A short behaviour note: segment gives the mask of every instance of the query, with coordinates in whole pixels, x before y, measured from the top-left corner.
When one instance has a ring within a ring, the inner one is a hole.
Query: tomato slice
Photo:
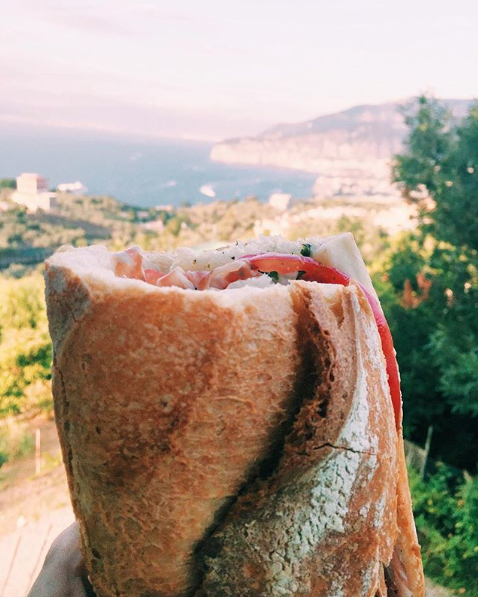
[[[334,268],[321,264],[309,257],[271,253],[267,253],[262,255],[248,256],[246,258],[250,265],[252,270],[256,269],[265,273],[276,272],[283,275],[301,271],[306,272],[302,275],[301,280],[323,283],[332,283],[347,286],[352,282],[350,277]],[[402,404],[399,374],[391,332],[378,300],[359,283],[357,283],[367,298],[376,322],[386,363],[386,369],[397,430],[401,427]]]
[[[301,271],[305,272],[301,278],[302,280],[347,285],[351,282],[348,276],[337,270],[319,263],[310,257],[272,253],[258,255],[247,259],[251,266],[251,269],[256,269],[265,273],[275,271],[279,274],[283,275]]]
[[[358,284],[367,298],[376,322],[381,341],[382,349],[386,363],[386,369],[397,430],[401,427],[402,419],[402,401],[399,371],[394,348],[392,335],[388,324],[381,308],[379,301],[373,296],[360,284]]]

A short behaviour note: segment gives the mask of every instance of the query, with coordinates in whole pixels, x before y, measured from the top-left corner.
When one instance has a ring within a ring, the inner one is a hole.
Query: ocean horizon
[[[168,204],[176,207],[186,203],[206,203],[217,200],[243,199],[253,195],[264,201],[273,193],[289,193],[295,198],[310,198],[315,178],[313,174],[291,170],[254,166],[239,166],[216,163],[209,159],[212,142],[174,139],[158,139],[63,129],[36,128],[11,125],[0,129],[0,177],[15,177],[24,172],[36,172],[46,177],[51,188],[63,183],[79,181],[87,187],[89,195],[110,195],[123,202],[142,207],[149,207]]]

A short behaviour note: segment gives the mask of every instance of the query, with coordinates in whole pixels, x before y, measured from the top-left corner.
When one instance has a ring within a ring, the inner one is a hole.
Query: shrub
[[[35,409],[44,408],[50,398],[50,386],[52,350],[48,332],[43,292],[43,282],[39,274],[18,280],[10,279],[0,279],[0,294],[2,298],[0,305],[0,417],[24,412],[29,408]]]
[[[16,420],[12,416],[3,421],[0,427],[0,467],[8,461],[21,457],[24,457],[33,453],[35,445],[33,434],[29,429],[26,423]]]
[[[409,471],[410,485],[413,500],[416,523],[422,550],[425,573],[436,582],[454,589],[465,589],[468,597],[478,597],[478,478],[465,478],[453,469],[441,463],[437,463],[436,471],[423,481],[414,470]]]

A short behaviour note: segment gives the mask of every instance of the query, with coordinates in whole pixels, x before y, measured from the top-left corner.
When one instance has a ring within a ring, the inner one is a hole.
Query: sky
[[[364,103],[381,103],[428,92],[440,97],[478,98],[478,80],[476,62],[478,54],[478,1],[472,0],[175,0],[0,0],[1,27],[0,36],[0,124],[29,124],[141,134],[153,136],[214,139],[255,134],[276,123],[302,121]]]

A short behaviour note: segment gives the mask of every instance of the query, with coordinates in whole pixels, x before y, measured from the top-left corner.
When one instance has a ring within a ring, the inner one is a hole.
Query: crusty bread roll
[[[114,258],[103,246],[61,251],[47,261],[46,290],[49,322],[54,348],[53,387],[57,423],[73,506],[81,527],[82,547],[90,577],[98,597],[265,597],[288,596],[332,597],[423,596],[423,578],[404,465],[401,431],[397,433],[377,327],[367,299],[360,287],[301,281],[201,291],[156,287],[143,281],[115,276]],[[143,255],[149,264],[165,271],[177,265],[198,270],[212,268],[249,253],[274,250],[298,254],[302,245],[272,238],[211,252]],[[371,293],[372,285],[350,235],[329,240],[309,239],[312,255],[356,278]]]

